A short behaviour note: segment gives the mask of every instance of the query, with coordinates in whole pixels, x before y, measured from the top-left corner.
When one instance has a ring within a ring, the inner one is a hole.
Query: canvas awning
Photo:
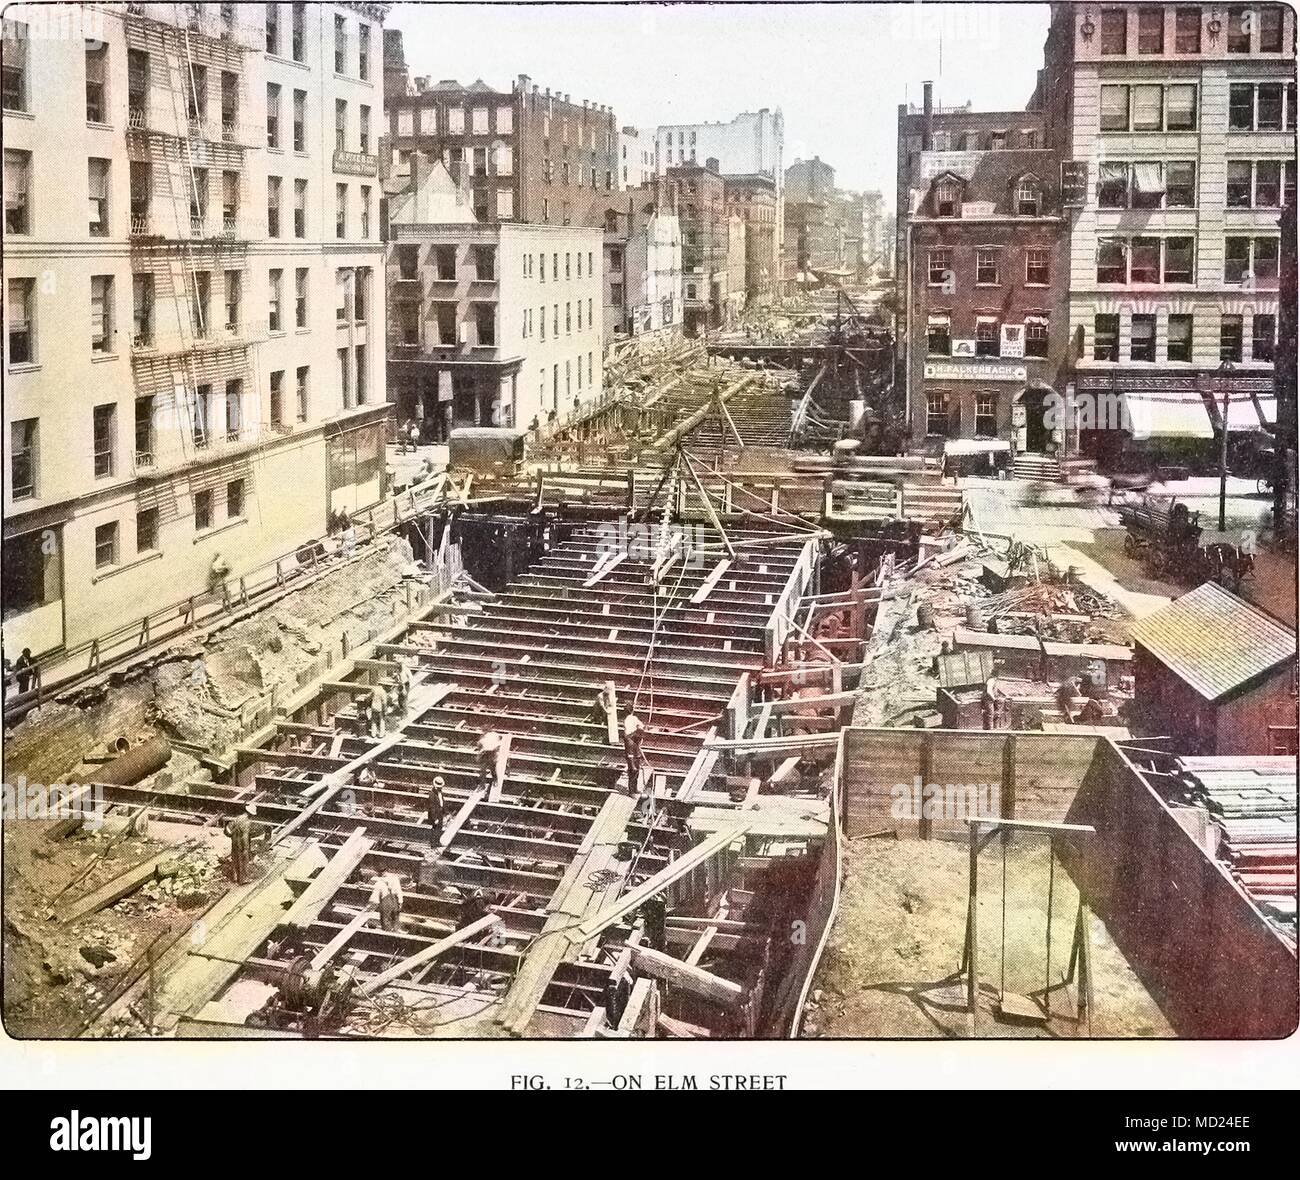
[[[1243,394],[1235,394],[1230,397],[1228,411],[1228,423],[1230,431],[1262,430],[1266,426],[1270,426],[1276,423],[1276,399],[1272,397],[1254,397]]]
[[[1135,441],[1153,438],[1187,438],[1210,439],[1215,435],[1206,406],[1199,392],[1194,389],[1180,390],[1140,391],[1124,393],[1125,425]]]

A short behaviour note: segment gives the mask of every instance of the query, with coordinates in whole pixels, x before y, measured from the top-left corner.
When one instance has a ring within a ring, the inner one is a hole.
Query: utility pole
[[[1219,464],[1220,487],[1219,492],[1219,517],[1218,528],[1221,533],[1226,531],[1226,484],[1228,472],[1228,447],[1230,388],[1230,375],[1233,368],[1232,361],[1223,361],[1220,366],[1220,383],[1222,388],[1221,429]]]

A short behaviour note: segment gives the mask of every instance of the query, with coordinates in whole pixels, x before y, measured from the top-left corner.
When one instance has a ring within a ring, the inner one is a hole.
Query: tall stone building
[[[380,46],[386,4],[136,4],[112,7],[11,5],[4,15],[3,110],[5,221],[4,644],[6,653],[86,650],[94,638],[209,589],[209,570],[220,554],[233,582],[326,533],[331,514],[372,505],[381,496],[385,312],[375,138],[383,124]],[[64,22],[60,37],[42,28],[49,18]],[[82,26],[67,36],[69,16]]]

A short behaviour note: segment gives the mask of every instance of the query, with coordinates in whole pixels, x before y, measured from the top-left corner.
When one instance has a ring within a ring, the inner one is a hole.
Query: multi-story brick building
[[[612,109],[584,100],[575,104],[567,94],[543,92],[525,75],[519,75],[508,92],[495,90],[480,79],[470,84],[410,76],[399,30],[389,30],[384,39],[388,139],[400,169],[406,153],[418,150],[443,163],[453,178],[470,190],[475,218],[488,223],[515,221],[541,224],[601,226],[609,195],[617,189],[620,165],[619,129]]]
[[[777,201],[775,180],[763,174],[723,175],[727,214],[739,216],[744,224],[745,255],[744,290],[747,301],[761,304],[770,301],[777,282],[776,225]]]
[[[1295,205],[1295,12],[1287,6],[1110,5],[1099,8],[1054,3],[1036,101],[1045,113],[1047,135],[1080,180],[1069,215],[1069,324],[1074,347],[1074,394],[1083,417],[1089,410],[1100,427],[1090,441],[1103,457],[1127,439],[1211,453],[1227,395],[1229,430],[1258,430],[1272,412],[1273,358],[1277,331],[1281,208]],[[1123,410],[1111,423],[1099,411]]]
[[[115,7],[15,5],[5,10],[3,111],[5,216],[5,650],[43,653],[72,648],[208,588],[210,567],[220,553],[233,580],[325,533],[332,513],[368,506],[381,496],[384,298],[374,137],[384,118],[378,46],[386,4],[236,4],[143,3]],[[41,27],[50,19],[64,22],[57,37]]]
[[[620,194],[619,209],[612,206],[607,213],[604,241],[604,340],[606,348],[618,338],[654,336],[680,331],[683,319],[682,242],[678,217],[662,196],[663,184],[652,175],[647,186]]]
[[[590,227],[479,223],[465,210],[452,222],[454,201],[431,199],[419,189],[431,185],[445,193],[453,186],[441,162],[430,168],[422,152],[413,158],[411,199],[390,198],[387,282],[390,293],[389,356],[390,392],[400,420],[419,419],[425,439],[441,440],[452,427],[479,425],[527,426],[533,418],[568,413],[574,403],[599,394],[602,386],[602,230]]]
[[[1060,376],[1067,350],[1063,278],[1065,270],[1057,156],[1041,145],[1041,122],[1035,114],[940,112],[930,108],[928,82],[923,110],[899,109],[900,313],[898,386],[914,447],[937,451],[1049,451],[1060,447],[1064,433],[1053,434],[1051,411],[1060,395]]]
[[[710,157],[704,166],[692,165],[673,167],[667,171],[667,181],[681,226],[685,327],[688,334],[697,334],[700,330],[720,326],[725,322],[729,303],[728,262],[729,240],[724,181],[718,171],[718,161]]]

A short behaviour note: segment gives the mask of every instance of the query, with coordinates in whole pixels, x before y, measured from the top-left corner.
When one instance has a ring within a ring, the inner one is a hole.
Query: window
[[[540,328],[539,337],[541,341],[545,341],[546,337],[546,324],[547,322],[544,305],[539,308],[539,318]]]
[[[1164,50],[1164,11],[1160,8],[1143,8],[1138,10],[1138,53],[1142,55],[1162,54]]]
[[[115,473],[116,428],[116,404],[104,404],[93,408],[93,469],[96,478],[112,477]]]
[[[277,370],[269,373],[269,418],[271,426],[276,427],[283,425],[283,386],[284,370]]]
[[[136,398],[134,424],[134,461],[137,468],[153,466],[155,443],[154,432],[155,398],[150,395]]]
[[[1194,238],[1187,236],[1166,238],[1164,242],[1164,258],[1163,279],[1165,283],[1184,283],[1189,284],[1194,281]]]
[[[1198,54],[1201,50],[1201,13],[1199,7],[1178,8],[1175,13],[1175,52],[1179,54]]]
[[[299,423],[306,422],[308,418],[309,398],[308,386],[309,374],[309,366],[299,366],[296,371],[296,416]]]
[[[264,7],[265,11],[265,50],[267,54],[276,55],[280,54],[280,42],[279,5],[275,3],[266,3]]]
[[[1221,316],[1220,333],[1220,361],[1238,362],[1242,361],[1243,327],[1242,315],[1237,314],[1225,314]]]
[[[1246,237],[1226,237],[1225,242],[1225,260],[1224,279],[1225,283],[1242,283],[1250,269],[1251,238]]]
[[[242,276],[240,272],[235,270],[227,270],[224,277],[225,307],[225,328],[227,332],[233,334],[237,332],[241,322],[240,318],[242,294]]]
[[[193,285],[193,297],[191,308],[192,329],[195,337],[201,339],[206,337],[210,318],[209,314],[210,302],[210,273],[206,271],[198,271],[193,273],[191,281]]]
[[[1279,252],[1280,242],[1278,238],[1266,238],[1258,237],[1253,240],[1253,270],[1256,283],[1277,283],[1279,271]]]
[[[371,228],[371,187],[363,184],[360,188],[360,237],[369,240]]]
[[[998,357],[1000,353],[1000,333],[998,320],[994,317],[984,316],[976,316],[976,355],[986,357]]]
[[[239,190],[240,178],[239,173],[225,170],[222,174],[222,232],[227,236],[232,237],[237,235],[239,205]]]
[[[1098,197],[1099,208],[1124,208],[1128,207],[1129,191],[1129,166],[1125,163],[1115,163],[1101,162],[1099,166]]]
[[[1173,84],[1166,87],[1166,130],[1194,130],[1197,125],[1197,101],[1198,87],[1193,84]]]
[[[280,237],[280,215],[282,179],[274,176],[267,176],[267,227],[268,237],[275,238]]]
[[[1032,247],[1026,249],[1025,258],[1025,281],[1027,285],[1040,286],[1050,285],[1050,250],[1046,248],[1038,248]]]
[[[950,318],[947,313],[932,314],[928,317],[927,332],[927,353],[930,355],[947,356],[951,354],[951,327]]]
[[[1171,362],[1191,363],[1192,358],[1193,315],[1184,313],[1171,313],[1168,318],[1167,359]]]
[[[1229,128],[1235,130],[1252,130],[1254,123],[1254,85],[1249,83],[1232,83],[1229,88]]]
[[[1286,160],[1283,167],[1283,182],[1282,205],[1288,208],[1294,208],[1296,204],[1296,165],[1294,160]]]
[[[306,237],[307,187],[307,180],[297,178],[294,182],[294,234],[295,238],[301,239]]]
[[[194,492],[194,518],[196,531],[203,531],[211,528],[213,523],[212,504],[212,492],[209,488]]]
[[[238,441],[243,431],[243,384],[241,379],[231,379],[226,382],[225,391],[226,439],[230,442]]]
[[[1151,238],[1133,238],[1129,243],[1129,283],[1158,283],[1160,279],[1160,240]]]
[[[370,27],[363,24],[359,26],[359,64],[358,75],[361,80],[369,80],[370,74]]]
[[[11,425],[10,485],[12,499],[16,500],[35,497],[37,485],[38,419],[15,420]]]
[[[370,125],[371,108],[367,105],[361,104],[359,108],[359,151],[364,154],[369,154],[371,150]]]
[[[566,335],[572,333],[572,314],[571,303],[566,300],[565,307],[565,329]]]
[[[344,408],[352,408],[352,396],[349,359],[349,350],[345,347],[337,350],[339,387]]]
[[[975,436],[980,437],[991,437],[997,435],[996,412],[996,396],[991,394],[977,394],[975,400]]]
[[[1163,167],[1159,162],[1143,161],[1132,164],[1131,169],[1130,202],[1134,209],[1156,209],[1162,206],[1164,195]]]
[[[440,281],[455,281],[457,269],[456,250],[455,245],[443,245],[433,247],[435,278]]]
[[[85,45],[85,74],[86,114],[87,122],[101,124],[106,122],[106,80],[108,47],[104,42],[87,41]]]
[[[187,117],[195,132],[200,135],[205,134],[204,122],[206,122],[208,103],[206,67],[191,64],[183,68],[183,82],[186,98]]]
[[[496,342],[495,323],[495,306],[489,303],[477,302],[473,305],[477,344],[486,347],[494,347]]]
[[[295,272],[295,327],[302,330],[308,326],[308,276],[309,272],[307,268],[297,268]],[[276,294],[276,309],[278,314],[278,281],[277,279]],[[282,272],[272,272],[277,275]]]
[[[346,151],[347,101],[342,99],[336,99],[335,106],[335,121],[336,125],[335,140],[335,147],[337,151]]]
[[[981,248],[976,250],[976,285],[999,285],[999,250],[995,248]]]
[[[340,15],[334,15],[334,72],[341,75],[346,72],[347,51],[345,18]]]
[[[4,172],[4,226],[6,234],[22,235],[31,234],[30,204],[31,158],[30,152],[5,149],[3,154]]]
[[[1283,86],[1279,83],[1260,84],[1257,88],[1256,130],[1282,130],[1284,126]],[[1292,109],[1292,120],[1294,123],[1294,103]]]
[[[25,23],[4,18],[3,23],[3,45],[0,57],[0,101],[4,110],[27,112],[28,84],[27,59],[28,29]]]
[[[306,92],[301,90],[295,90],[293,98],[293,151],[298,152],[306,152],[306,130],[305,126],[306,114]]]
[[[1130,360],[1140,362],[1155,362],[1155,344],[1156,318],[1154,314],[1145,313],[1139,314],[1132,315],[1130,337]]]
[[[1176,162],[1165,165],[1165,206],[1171,208],[1178,207],[1191,208],[1196,206],[1196,166],[1194,162]]]
[[[88,162],[89,213],[89,235],[94,236],[109,236],[109,178],[110,160],[91,158]]]
[[[347,237],[347,185],[339,182],[336,186],[336,238],[341,239]]]
[[[1227,48],[1229,53],[1249,53],[1251,49],[1251,33],[1255,17],[1254,13],[1244,8],[1230,8],[1227,13]]]
[[[495,281],[496,275],[495,263],[496,259],[496,251],[494,246],[476,245],[474,249],[475,275],[477,281]]]
[[[1254,167],[1255,176],[1254,197],[1254,205],[1263,208],[1278,208],[1281,202],[1282,176],[1282,161],[1272,160],[1256,161]]]
[[[1273,363],[1276,337],[1276,317],[1271,314],[1255,314],[1252,319],[1252,359],[1258,362]]]
[[[359,267],[354,271],[353,292],[353,322],[364,325],[368,317],[368,300],[370,273],[370,267]]]
[[[92,352],[104,355],[111,353],[113,349],[114,326],[113,322],[114,304],[113,296],[114,286],[113,276],[101,276],[91,276],[91,338]]]
[[[134,273],[132,281],[133,311],[132,346],[139,348],[152,346],[154,339],[154,274],[146,273]]]
[[[419,247],[414,245],[401,245],[397,247],[398,276],[399,280],[418,280],[418,269]]]
[[[35,280],[28,278],[15,278],[8,281],[8,305],[6,331],[8,362],[10,366],[33,363],[35,359],[35,341],[33,320]]]
[[[1122,9],[1104,9],[1101,13],[1101,54],[1106,55],[1124,55],[1127,50],[1127,12]]]
[[[1129,87],[1125,85],[1101,85],[1100,129],[1104,131],[1126,131],[1129,127]]]
[[[1126,244],[1122,239],[1106,238],[1099,238],[1097,249],[1097,283],[1123,283],[1127,281],[1127,255]]]
[[[269,332],[276,333],[282,331],[281,318],[281,305],[283,269],[270,269],[269,274],[268,321]]]
[[[277,149],[281,146],[280,141],[280,88],[279,84],[267,83],[267,104],[266,111],[267,133],[267,148]]]
[[[1048,353],[1049,331],[1049,319],[1045,316],[1027,316],[1025,320],[1025,356],[1030,357],[1046,357]]]
[[[497,217],[501,220],[511,219],[514,215],[513,204],[513,192],[509,189],[501,189],[497,191],[496,206]]]
[[[208,169],[204,168],[192,168],[191,172],[190,215],[192,236],[201,237],[205,231],[208,205],[209,189]]]
[[[212,417],[211,386],[205,383],[197,386],[193,403],[192,436],[194,447],[200,450],[207,447],[210,436],[210,425]]]
[[[347,268],[337,268],[335,274],[336,300],[336,323],[342,324],[347,322],[349,318],[351,289],[353,281],[353,272]]]
[[[305,62],[305,3],[294,3],[292,9],[291,40],[291,50],[292,60],[300,63]]]
[[[458,305],[454,302],[440,302],[433,303],[436,332],[435,342],[442,346],[452,346],[457,344],[457,323]],[[418,305],[412,305],[412,321],[410,326],[413,334],[409,340],[413,343],[418,341],[418,321],[419,309]]]
[[[940,217],[955,217],[960,215],[961,208],[962,186],[958,180],[951,178],[947,178],[940,182],[935,191],[935,207],[936,215]]]
[[[1041,213],[1041,193],[1037,181],[1030,177],[1021,178],[1016,190],[1015,199],[1016,214],[1020,215],[1037,216]]]
[[[116,565],[118,561],[118,536],[119,532],[117,522],[112,522],[95,527],[95,564],[97,569],[107,568]]]
[[[934,286],[944,284],[950,272],[951,256],[951,250],[946,249],[931,249],[928,254],[928,284]]]
[[[1136,131],[1153,130],[1157,131],[1162,129],[1163,121],[1163,109],[1164,89],[1158,85],[1134,85],[1132,89],[1132,129]]]
[[[928,435],[947,436],[949,429],[949,421],[946,396],[938,393],[931,393],[926,395],[926,431]]]
[[[243,479],[236,479],[228,482],[226,491],[227,507],[227,518],[233,520],[242,518],[244,514],[245,496],[245,485]]]
[[[1283,10],[1281,6],[1269,5],[1256,12],[1260,32],[1259,51],[1265,53],[1280,53],[1284,51],[1283,36]]]
[[[1119,315],[1107,313],[1094,315],[1094,360],[1115,362],[1119,361]]]

